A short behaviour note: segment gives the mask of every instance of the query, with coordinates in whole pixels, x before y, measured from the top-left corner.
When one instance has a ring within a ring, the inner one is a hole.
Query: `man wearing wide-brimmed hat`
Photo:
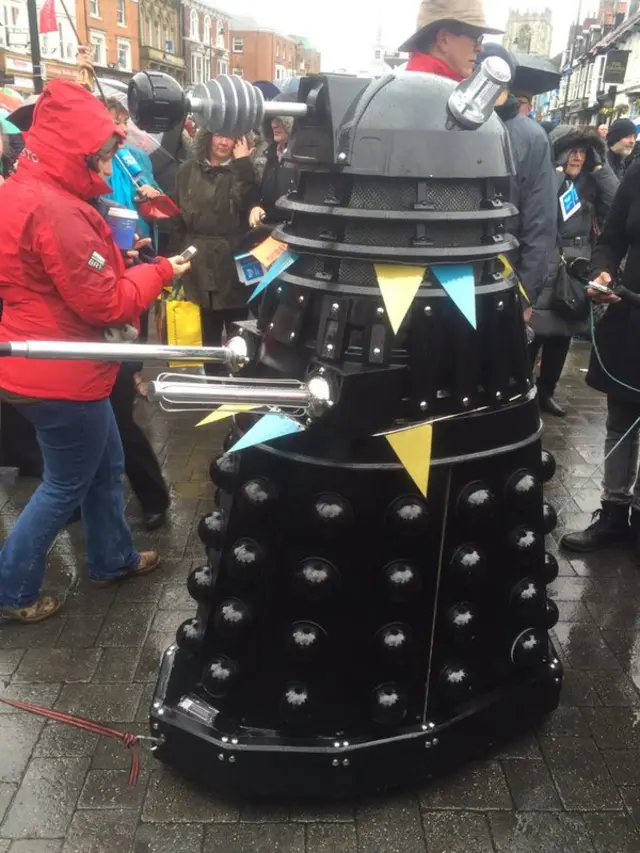
[[[499,34],[503,32],[487,25],[481,0],[421,0],[416,33],[398,49],[403,52],[412,53],[406,70],[432,73],[449,78],[458,82],[470,76],[485,34]]]

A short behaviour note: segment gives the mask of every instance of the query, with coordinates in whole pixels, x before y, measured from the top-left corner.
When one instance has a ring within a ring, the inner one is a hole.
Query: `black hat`
[[[637,137],[638,133],[638,129],[636,125],[631,119],[625,118],[620,118],[613,122],[610,126],[608,131],[606,140],[609,148],[626,137]]]

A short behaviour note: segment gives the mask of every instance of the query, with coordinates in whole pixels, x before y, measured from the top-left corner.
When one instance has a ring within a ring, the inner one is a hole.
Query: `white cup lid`
[[[138,220],[138,216],[137,212],[124,208],[119,208],[111,207],[108,211],[108,216],[118,218],[133,220]]]

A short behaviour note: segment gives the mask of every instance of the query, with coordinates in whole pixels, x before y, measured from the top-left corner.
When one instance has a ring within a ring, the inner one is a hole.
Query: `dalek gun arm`
[[[330,382],[321,375],[310,375],[307,382],[292,380],[262,380],[238,378],[219,378],[173,374],[161,374],[157,380],[150,383],[149,398],[162,403],[166,409],[209,410],[215,405],[232,404],[300,411],[311,417],[318,417],[333,405]],[[5,342],[0,344],[0,356],[52,360],[71,360],[116,362],[137,361],[165,364],[170,361],[191,362],[195,364],[205,362],[223,365],[235,373],[249,362],[248,345],[243,337],[232,338],[225,347],[204,347],[47,341]]]
[[[151,363],[164,363],[175,360],[194,363],[207,362],[229,366],[230,370],[237,371],[247,363],[247,352],[243,341],[231,340],[225,347],[197,347],[126,343],[115,344],[98,342],[38,341],[9,342],[0,343],[0,357],[21,357],[30,359],[100,361],[115,362],[140,361]]]

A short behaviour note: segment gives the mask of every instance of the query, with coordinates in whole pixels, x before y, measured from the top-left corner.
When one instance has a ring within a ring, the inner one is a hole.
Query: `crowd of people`
[[[238,280],[234,257],[251,237],[283,218],[276,201],[296,186],[296,172],[284,158],[293,125],[287,117],[271,118],[250,138],[234,139],[196,129],[189,118],[182,132],[180,161],[170,191],[178,212],[167,232],[152,215],[153,206],[168,188],[160,186],[148,155],[129,140],[129,115],[122,101],[94,96],[87,51],[80,53],[79,82],[52,81],[36,103],[31,124],[22,141],[0,136],[0,204],[13,215],[0,218],[0,341],[43,339],[91,341],[147,338],[149,310],[167,287],[181,286],[185,297],[200,307],[203,344],[220,345],[230,325],[248,316],[246,290]],[[610,288],[622,269],[624,284],[634,291],[635,264],[640,263],[639,165],[628,166],[636,150],[637,127],[626,118],[601,127],[543,126],[530,116],[531,94],[517,90],[516,59],[499,45],[482,45],[487,26],[480,1],[422,0],[416,33],[401,47],[412,54],[406,71],[431,73],[462,82],[486,56],[499,55],[511,66],[513,83],[496,107],[511,140],[516,174],[501,190],[520,212],[510,227],[520,244],[509,260],[521,284],[523,316],[532,330],[531,353],[541,410],[560,418],[567,413],[555,395],[573,337],[588,331],[588,298],[602,304],[587,382],[608,395],[607,450],[602,507],[587,530],[565,536],[564,547],[583,552],[640,537],[640,485],[637,481],[640,418],[639,355],[634,345],[640,333],[636,310]],[[61,599],[41,593],[47,553],[62,526],[81,519],[86,536],[88,572],[92,582],[103,586],[152,571],[160,564],[158,553],[137,551],[124,513],[123,474],[127,474],[148,530],[163,526],[171,497],[151,445],[134,418],[134,401],[147,393],[140,365],[75,361],[0,360],[3,460],[42,480],[0,551],[0,614],[26,624],[48,618],[61,607]],[[120,247],[111,223],[115,209],[136,220],[135,243]],[[187,245],[198,249],[192,263],[180,257]],[[586,287],[590,279],[605,287],[600,291]]]

